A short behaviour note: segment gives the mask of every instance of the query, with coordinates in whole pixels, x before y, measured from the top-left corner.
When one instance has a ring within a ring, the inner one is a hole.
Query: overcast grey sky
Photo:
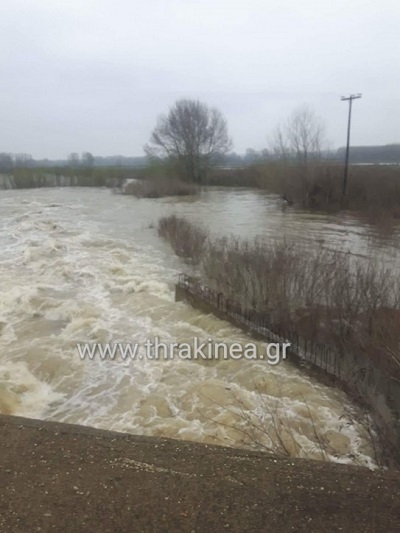
[[[264,148],[276,124],[300,104],[309,103],[324,120],[332,148],[344,145],[346,132],[347,104],[340,101],[340,96],[361,91],[363,98],[354,103],[352,144],[400,143],[400,1],[394,0],[150,0],[0,0],[0,151],[31,153],[35,157],[63,158],[72,151],[90,151],[97,155],[141,155],[159,114],[167,111],[178,97],[197,98],[220,109],[227,119],[235,150],[241,154],[247,147]]]

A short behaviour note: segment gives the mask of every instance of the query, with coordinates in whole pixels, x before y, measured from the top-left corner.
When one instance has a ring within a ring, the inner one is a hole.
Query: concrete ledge
[[[60,531],[65,532],[162,532],[257,531],[280,532],[284,531],[331,532],[400,531],[400,474],[395,472],[372,472],[365,468],[324,463],[315,461],[278,459],[266,454],[172,440],[135,436],[58,423],[36,421],[17,417],[0,416],[0,532]]]

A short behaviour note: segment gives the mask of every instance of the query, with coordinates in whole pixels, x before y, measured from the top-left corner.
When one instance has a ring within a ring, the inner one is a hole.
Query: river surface
[[[349,411],[357,420],[362,416],[340,391],[323,386],[286,362],[273,366],[259,360],[188,361],[180,359],[122,361],[82,360],[77,349],[78,342],[103,343],[120,341],[141,344],[156,337],[165,342],[192,342],[195,337],[220,341],[248,343],[251,339],[230,324],[174,301],[174,286],[178,273],[187,268],[158,237],[155,225],[162,214],[176,213],[202,223],[215,235],[262,236],[271,240],[282,236],[307,243],[315,239],[348,252],[367,256],[374,253],[378,258],[394,265],[398,264],[398,237],[392,234],[386,241],[376,240],[372,230],[355,222],[351,217],[326,216],[283,210],[277,199],[255,191],[238,189],[207,189],[198,198],[143,200],[115,194],[106,189],[52,188],[46,189],[0,191],[0,412],[133,433],[260,449],[269,447],[277,431],[293,455],[321,458],[319,441],[324,440],[330,460],[374,466],[372,450],[361,428],[349,419]]]

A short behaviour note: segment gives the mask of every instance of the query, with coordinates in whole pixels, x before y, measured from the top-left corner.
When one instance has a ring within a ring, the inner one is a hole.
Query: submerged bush
[[[171,196],[179,196],[192,195],[196,194],[198,190],[196,186],[192,183],[184,182],[174,178],[166,178],[159,177],[153,178],[139,180],[132,182],[125,186],[123,193],[129,195],[133,195],[139,198],[157,198]]]
[[[173,215],[160,218],[158,224],[158,234],[169,242],[177,255],[198,264],[201,257],[205,250],[208,238],[208,233],[202,228],[195,225],[186,219],[178,217]]]

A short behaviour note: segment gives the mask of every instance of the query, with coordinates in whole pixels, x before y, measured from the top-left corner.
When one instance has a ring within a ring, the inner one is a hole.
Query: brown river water
[[[198,198],[143,200],[114,194],[106,189],[51,188],[47,189],[0,191],[0,412],[42,419],[74,423],[125,432],[260,449],[269,445],[269,428],[279,426],[282,438],[294,455],[320,458],[315,431],[328,445],[329,459],[374,466],[373,454],[361,428],[349,420],[348,411],[357,419],[362,416],[342,392],[323,385],[287,362],[272,366],[261,360],[188,361],[180,359],[123,361],[81,360],[77,350],[77,342],[120,342],[141,343],[156,336],[164,342],[192,342],[195,337],[247,344],[251,339],[230,324],[174,301],[174,286],[178,273],[187,268],[159,238],[154,225],[162,214],[176,213],[202,223],[216,236],[231,234],[249,238],[259,235],[271,240],[283,236],[306,244],[314,240],[362,256],[374,255],[392,266],[399,264],[398,234],[378,240],[371,229],[346,216],[309,214],[283,208],[277,199],[259,192],[242,189],[207,189]],[[254,437],[250,421],[267,429]]]

